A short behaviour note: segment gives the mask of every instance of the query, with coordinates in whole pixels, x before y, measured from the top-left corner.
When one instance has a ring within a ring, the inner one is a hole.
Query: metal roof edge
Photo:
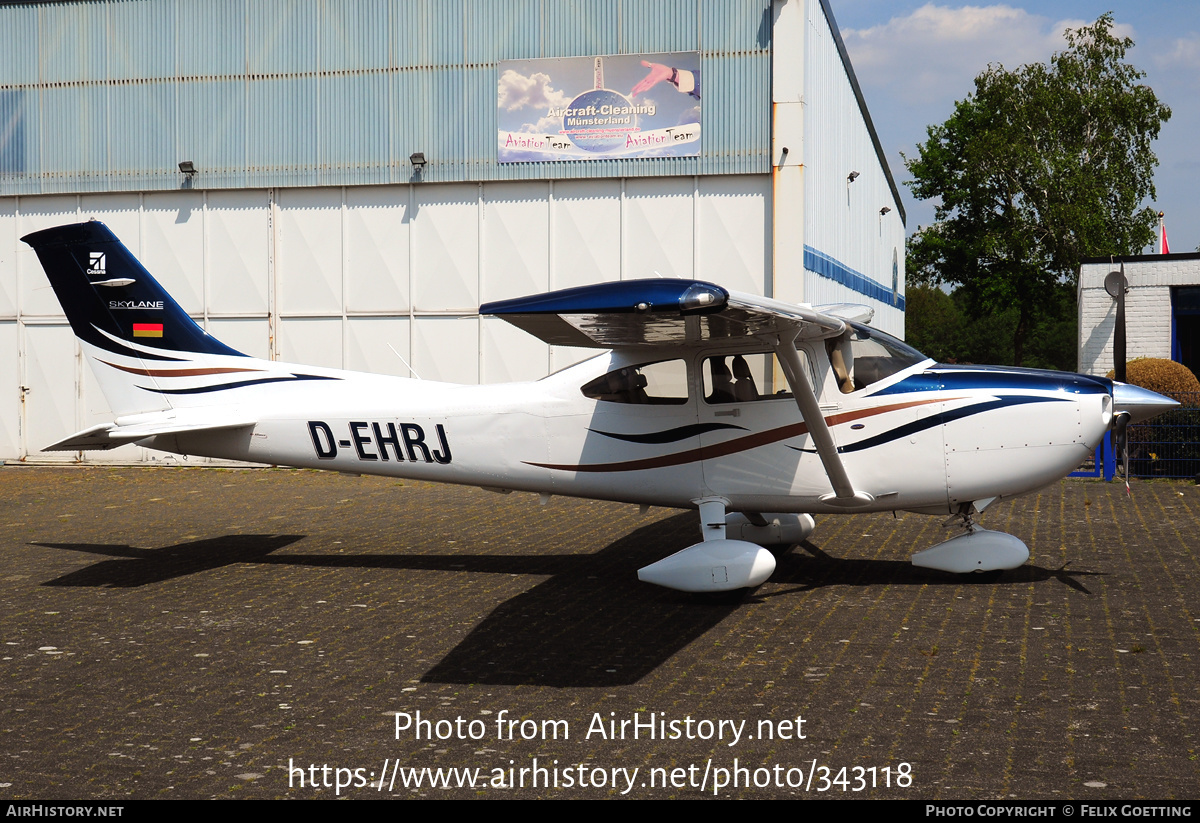
[[[1163,254],[1121,255],[1089,257],[1080,259],[1080,265],[1088,265],[1110,263],[1150,263],[1162,261],[1173,261],[1200,260],[1200,251]]]
[[[896,203],[902,221],[907,228],[906,211],[869,112],[867,105],[830,5],[830,0],[819,0],[821,7],[832,32],[837,48],[865,123],[867,127],[879,161],[882,167]]]

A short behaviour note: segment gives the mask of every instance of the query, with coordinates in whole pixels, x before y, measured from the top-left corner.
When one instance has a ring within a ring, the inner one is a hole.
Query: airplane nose
[[[1113,381],[1113,415],[1129,414],[1128,422],[1141,422],[1180,405],[1177,401],[1141,387]]]

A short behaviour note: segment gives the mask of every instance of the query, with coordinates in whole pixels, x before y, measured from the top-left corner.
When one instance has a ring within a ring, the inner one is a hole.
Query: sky
[[[927,126],[944,122],[952,113],[954,104],[972,92],[974,78],[992,62],[1010,69],[1030,62],[1047,62],[1052,54],[1065,48],[1063,30],[1092,23],[1105,12],[1114,12],[1115,32],[1135,41],[1126,59],[1145,72],[1144,81],[1173,112],[1153,147],[1160,161],[1155,173],[1156,198],[1147,204],[1164,213],[1170,252],[1192,252],[1200,245],[1200,2],[1193,0],[1045,0],[976,5],[956,2],[913,2],[909,0],[829,0],[906,209],[908,234],[933,221],[933,204],[915,200],[903,182],[910,179],[900,153],[915,156],[917,145],[925,140]]]

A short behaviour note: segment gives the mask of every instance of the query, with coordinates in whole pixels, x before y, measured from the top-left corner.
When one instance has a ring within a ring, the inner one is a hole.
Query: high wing
[[[556,291],[537,296],[489,303],[481,306],[480,313],[498,316],[551,344],[606,348],[702,346],[711,342],[754,338],[769,345],[776,353],[834,491],[821,501],[850,508],[867,505],[873,501],[871,494],[853,488],[796,349],[797,340],[835,338],[847,331],[847,318],[861,319],[865,308],[841,303],[828,312],[729,290],[708,282],[666,279],[647,279],[601,284]]]
[[[687,345],[743,337],[767,338],[772,335],[788,335],[801,339],[820,339],[839,336],[846,330],[846,320],[870,319],[870,308],[840,303],[828,312],[725,289],[709,282],[671,279],[644,279],[577,287],[534,296],[483,304],[479,313],[498,316],[550,344],[602,348]]]

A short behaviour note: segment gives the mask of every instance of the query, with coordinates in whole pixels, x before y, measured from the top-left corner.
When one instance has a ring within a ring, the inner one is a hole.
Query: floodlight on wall
[[[419,175],[423,170],[427,163],[425,156],[423,152],[415,152],[410,155],[409,159],[414,168],[414,172]]]
[[[891,207],[885,206],[880,209],[879,213],[881,217],[885,215],[891,211]]]
[[[857,171],[851,171],[847,178],[847,182],[850,183],[854,182],[861,174]]]
[[[197,174],[197,169],[192,160],[185,160],[178,163],[178,167],[180,172],[186,175],[191,176]]]

